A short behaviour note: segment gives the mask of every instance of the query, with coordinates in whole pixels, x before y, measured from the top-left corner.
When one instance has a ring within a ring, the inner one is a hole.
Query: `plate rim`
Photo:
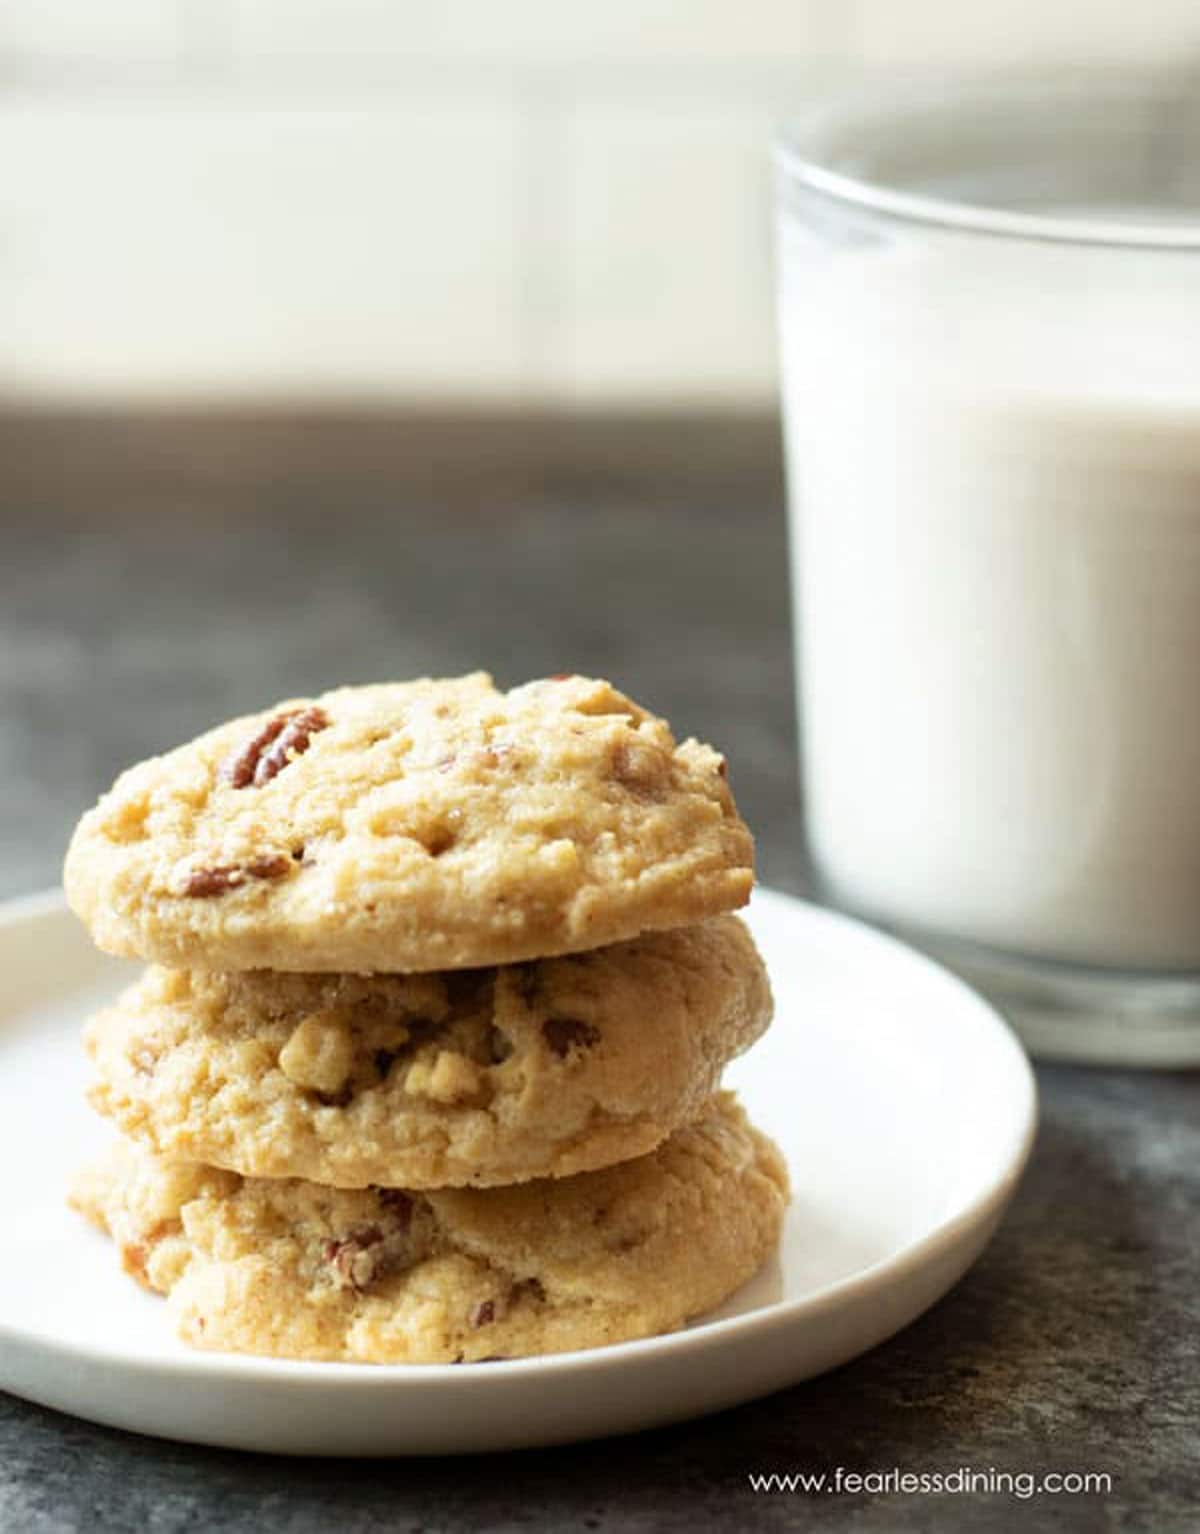
[[[901,1282],[953,1250],[968,1230],[984,1229],[999,1219],[1026,1169],[1037,1136],[1040,1099],[1032,1066],[1014,1031],[997,1008],[959,977],[921,951],[861,920],[769,886],[757,885],[752,899],[864,941],[923,971],[967,1003],[998,1046],[1009,1053],[1020,1095],[1013,1108],[1014,1132],[999,1170],[930,1230],[886,1256],[811,1293],[769,1302],[748,1312],[698,1324],[664,1335],[551,1354],[489,1363],[488,1378],[604,1371],[651,1357],[682,1355],[715,1347],[732,1338],[752,1338],[863,1299],[874,1288]],[[454,1363],[380,1364],[298,1360],[197,1350],[176,1356],[139,1357],[121,1346],[63,1337],[55,1332],[0,1319],[0,1341],[94,1364],[133,1368],[159,1379],[175,1377],[227,1383],[286,1382],[300,1389],[336,1384],[375,1391],[464,1384],[478,1375]],[[0,900],[0,932],[46,916],[70,916],[62,890],[51,888]]]

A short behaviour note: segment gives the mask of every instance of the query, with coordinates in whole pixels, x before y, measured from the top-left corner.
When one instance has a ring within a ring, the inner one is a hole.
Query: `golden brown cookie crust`
[[[646,1153],[705,1106],[725,1065],[765,1031],[773,1007],[766,972],[749,932],[737,918],[723,915],[688,929],[657,933],[589,952],[489,970],[372,977],[152,969],[87,1026],[86,1041],[98,1074],[90,1101],[125,1133],[167,1159],[208,1163],[249,1176],[304,1178],[341,1187],[492,1185],[575,1173]]]
[[[786,1170],[776,1147],[750,1125],[730,1094],[721,1094],[700,1118],[645,1157],[572,1178],[489,1190],[463,1189],[411,1194],[380,1190],[336,1191],[305,1182],[249,1179],[203,1167],[173,1167],[121,1145],[110,1162],[81,1178],[71,1199],[77,1209],[116,1238],[125,1270],[149,1287],[167,1294],[179,1333],[197,1347],[297,1358],[383,1363],[465,1362],[586,1348],[671,1331],[720,1303],[758,1269],[777,1243],[787,1196]]]
[[[465,677],[341,689],[222,725],[184,746],[129,769],[78,825],[63,876],[71,905],[104,950],[184,968],[413,972],[507,963],[621,941],[648,931],[689,925],[746,903],[752,883],[753,844],[731,797],[721,756],[691,739],[678,745],[667,726],[602,681],[573,677],[536,681],[503,693],[483,672]]]

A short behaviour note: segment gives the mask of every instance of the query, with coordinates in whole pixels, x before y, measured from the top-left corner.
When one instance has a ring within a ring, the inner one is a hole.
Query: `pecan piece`
[[[487,1299],[477,1304],[470,1313],[469,1323],[473,1328],[478,1329],[506,1318],[512,1306],[525,1297],[539,1303],[545,1300],[545,1291],[540,1281],[535,1278],[516,1280],[510,1286],[506,1294],[497,1299]]]
[[[221,768],[221,775],[232,787],[240,789],[252,786],[262,786],[273,778],[296,757],[308,750],[312,735],[328,727],[330,720],[322,708],[314,705],[281,713],[270,720],[240,750],[229,757]]]
[[[275,880],[283,877],[290,871],[291,861],[287,856],[280,854],[261,854],[251,859],[244,867],[247,876],[254,879]]]
[[[565,1058],[572,1048],[591,1048],[601,1039],[600,1031],[593,1025],[580,1019],[553,1017],[545,1020],[542,1025],[542,1033],[548,1048],[561,1059]]]
[[[353,1231],[345,1238],[340,1240],[328,1239],[322,1245],[322,1259],[332,1268],[335,1283],[341,1288],[350,1288],[361,1292],[377,1278],[382,1267],[382,1253],[377,1250],[383,1243],[383,1233],[378,1226],[366,1226]]]
[[[243,881],[241,870],[229,865],[197,869],[189,874],[183,889],[183,895],[193,898],[208,898],[223,894]]]
[[[245,864],[215,866],[198,868],[188,874],[182,890],[184,896],[192,898],[210,898],[222,895],[252,879],[272,881],[285,877],[292,865],[288,857],[277,854],[262,854],[251,859]]]

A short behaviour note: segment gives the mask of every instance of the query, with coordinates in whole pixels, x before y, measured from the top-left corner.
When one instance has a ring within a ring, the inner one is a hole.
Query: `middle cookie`
[[[736,917],[722,915],[689,928],[659,932],[588,952],[484,970],[408,975],[357,975],[187,971],[154,967],[89,1024],[84,1038],[99,1075],[89,1095],[95,1107],[165,1159],[207,1163],[248,1176],[301,1178],[338,1187],[495,1185],[586,1171],[647,1153],[699,1111],[716,1087],[725,1063],[751,1045],[770,1022],[772,1002],[765,970],[749,932]]]

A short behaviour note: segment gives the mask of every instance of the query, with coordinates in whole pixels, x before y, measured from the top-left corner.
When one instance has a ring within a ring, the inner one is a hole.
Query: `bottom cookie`
[[[106,1162],[80,1176],[70,1198],[74,1207],[116,1239],[125,1270],[147,1287],[167,1294],[181,1337],[196,1347],[293,1358],[385,1363],[471,1362],[588,1348],[673,1331],[726,1298],[756,1271],[777,1243],[787,1196],[786,1168],[774,1144],[751,1126],[731,1093],[720,1093],[700,1117],[647,1156],[572,1177],[497,1188],[405,1192],[394,1189],[339,1190],[297,1180],[247,1178],[207,1167],[166,1164],[122,1141]]]

